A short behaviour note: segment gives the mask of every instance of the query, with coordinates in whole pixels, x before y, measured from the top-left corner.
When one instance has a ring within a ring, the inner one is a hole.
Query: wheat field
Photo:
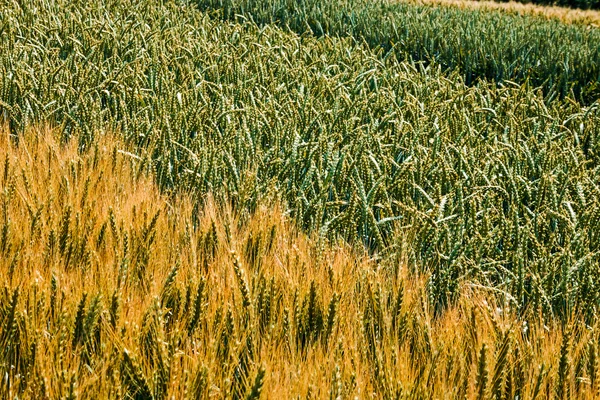
[[[440,317],[435,317],[427,301],[427,275],[409,274],[404,264],[375,263],[369,256],[342,243],[323,243],[297,230],[277,202],[263,204],[253,214],[238,214],[207,196],[201,206],[195,206],[186,195],[162,196],[152,177],[122,143],[107,134],[85,153],[79,152],[75,143],[61,144],[55,129],[33,127],[17,141],[3,128],[0,150],[2,186],[2,227],[0,239],[0,323],[1,365],[8,366],[0,384],[0,397],[7,398],[259,398],[354,398],[546,398],[594,398],[598,393],[598,329],[572,319],[563,324],[544,322],[543,318],[520,318],[490,292],[475,285],[465,287],[459,300]]]
[[[600,31],[571,12],[548,18],[527,12],[426,3],[353,0],[111,0],[100,2],[77,0],[0,0],[0,399],[551,399],[600,399],[599,365],[600,251]]]

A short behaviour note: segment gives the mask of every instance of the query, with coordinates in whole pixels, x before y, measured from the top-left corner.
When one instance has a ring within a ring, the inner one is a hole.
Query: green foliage
[[[573,95],[589,104],[600,96],[600,33],[597,29],[567,25],[530,16],[509,15],[501,12],[421,5],[385,0],[296,0],[195,0],[202,10],[217,10],[217,14],[225,19],[241,21],[251,20],[263,25],[275,23],[298,33],[308,32],[316,35],[349,36],[374,48],[379,48],[394,55],[396,59],[432,62],[449,70],[458,70],[468,85],[482,78],[499,82],[507,81],[528,82],[534,86],[542,86],[549,97]]]

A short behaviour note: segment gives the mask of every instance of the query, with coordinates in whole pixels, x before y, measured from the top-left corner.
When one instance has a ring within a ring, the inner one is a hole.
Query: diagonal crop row
[[[218,16],[227,20],[245,21],[250,20],[260,24],[277,24],[298,33],[352,37],[372,48],[381,49],[401,61],[406,60],[432,62],[446,69],[459,71],[468,85],[483,79],[497,82],[512,81],[521,83],[526,81],[535,86],[541,86],[549,98],[572,96],[588,104],[596,100],[600,94],[600,31],[580,26],[566,25],[556,21],[548,21],[531,16],[511,15],[490,10],[473,10],[377,0],[336,0],[332,1],[312,0],[195,0],[200,9],[215,11]]]

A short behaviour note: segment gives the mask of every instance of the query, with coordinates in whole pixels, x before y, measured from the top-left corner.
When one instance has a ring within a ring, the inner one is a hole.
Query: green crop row
[[[381,48],[403,61],[408,60],[433,62],[449,70],[459,70],[468,85],[482,78],[499,82],[508,80],[519,82],[529,81],[533,85],[543,87],[549,97],[570,95],[589,104],[598,98],[600,78],[600,30],[567,25],[530,16],[513,15],[487,10],[472,10],[401,3],[382,0],[196,0],[202,10],[216,10],[221,17],[232,20],[251,20],[261,24],[276,23],[298,33],[310,32],[317,35],[350,36],[365,42],[373,48]]]
[[[458,293],[461,282],[469,281],[493,288],[517,308],[533,308],[565,316],[579,306],[591,319],[600,301],[600,280],[596,272],[600,239],[600,116],[597,104],[587,108],[570,101],[545,102],[541,95],[526,86],[465,85],[458,74],[445,75],[436,64],[427,66],[387,59],[350,39],[301,37],[273,27],[217,22],[187,3],[117,0],[104,3],[60,0],[27,3],[6,2],[0,20],[0,112],[15,136],[31,125],[50,122],[61,128],[64,141],[74,137],[84,149],[94,143],[99,132],[116,132],[138,149],[132,156],[141,160],[141,165],[155,170],[162,190],[184,190],[200,196],[208,192],[230,199],[238,209],[254,209],[262,197],[275,196],[285,201],[298,225],[325,238],[343,237],[353,243],[363,243],[383,257],[401,257],[433,271],[430,288],[433,303],[441,311]]]

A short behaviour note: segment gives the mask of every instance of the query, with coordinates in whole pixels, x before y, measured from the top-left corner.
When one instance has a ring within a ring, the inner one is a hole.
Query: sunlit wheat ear
[[[234,250],[231,254],[233,261],[233,268],[242,297],[242,304],[244,308],[250,307],[252,303],[250,296],[250,291],[245,277],[245,273],[242,267],[241,262]]]

